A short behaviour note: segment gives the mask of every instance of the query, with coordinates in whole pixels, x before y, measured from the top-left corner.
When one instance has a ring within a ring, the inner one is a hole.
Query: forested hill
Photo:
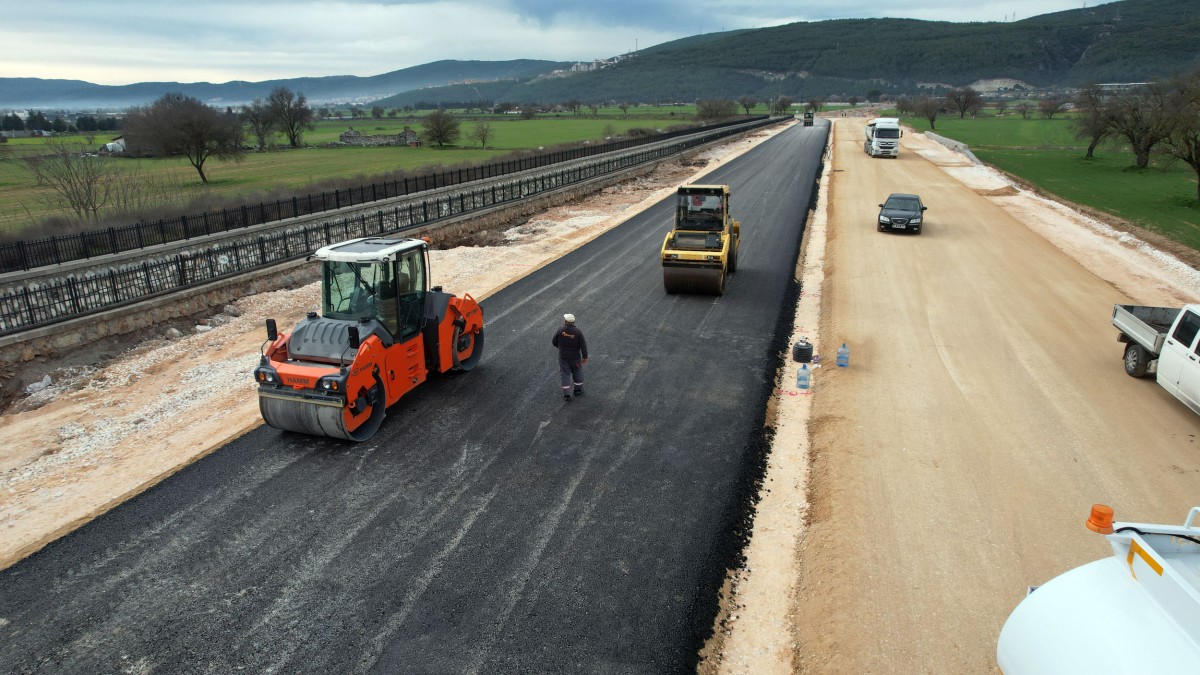
[[[119,86],[108,86],[73,80],[51,80],[32,78],[0,78],[0,108],[120,108],[148,103],[168,92],[179,92],[213,105],[239,105],[268,95],[275,87],[282,86],[304,94],[311,103],[366,101],[409,90],[458,82],[473,82],[503,79],[527,79],[570,64],[539,60],[479,61],[443,60],[369,77],[346,76],[312,77],[251,82],[237,81],[217,84],[209,83],[148,82]]]
[[[697,36],[659,45],[599,71],[516,82],[500,82],[470,90],[452,87],[410,92],[381,101],[382,105],[474,101],[480,98],[505,101],[659,101],[750,95],[763,99],[784,94],[798,100],[813,96],[863,96],[872,89],[891,95],[916,92],[920,85],[964,86],[983,79],[1012,78],[1033,87],[1074,86],[1090,81],[1109,82],[1145,81],[1200,66],[1200,0],[1123,0],[1108,4],[1054,13],[1012,22],[951,23],[898,19],[861,19],[795,23],[777,27]]]

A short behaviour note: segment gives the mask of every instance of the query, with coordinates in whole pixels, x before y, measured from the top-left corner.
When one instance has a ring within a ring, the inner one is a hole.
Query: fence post
[[[154,292],[154,280],[150,278],[150,263],[146,262],[142,262],[142,273],[146,278],[146,294],[148,295]]]
[[[18,250],[23,269],[27,270],[31,269],[24,240],[18,240],[17,244],[18,246]]]
[[[240,210],[241,212],[241,216],[242,226],[246,226],[250,225],[248,213],[248,209],[246,205],[242,205]]]
[[[187,216],[183,215],[180,219],[184,237],[185,240],[190,239],[190,235]]]
[[[264,238],[261,234],[258,238],[260,257],[260,265],[267,265],[267,260],[265,242]]]
[[[296,217],[299,216],[299,211],[298,198],[294,196],[292,199],[292,217]]]
[[[108,229],[108,233],[110,249],[110,253],[118,253],[118,244],[116,239],[115,228],[110,226]]]
[[[73,309],[75,314],[81,314],[82,310],[75,285],[75,281],[74,277],[70,276],[67,279],[67,286]]]
[[[340,202],[340,193],[336,188],[334,193],[335,201],[335,208],[340,209],[341,205]]]
[[[50,239],[51,239],[51,243],[55,261],[56,264],[61,264],[61,260],[56,236],[52,235]]]
[[[28,324],[32,325],[36,322],[34,318],[32,303],[29,290],[27,286],[23,286],[21,290],[23,296]]]
[[[182,288],[187,286],[187,281],[186,266],[184,265],[183,256],[178,253],[175,257],[177,269],[178,286]]]

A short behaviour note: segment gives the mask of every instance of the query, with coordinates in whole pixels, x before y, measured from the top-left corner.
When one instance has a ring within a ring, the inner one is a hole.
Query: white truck
[[[873,157],[898,157],[899,147],[899,139],[902,135],[899,118],[875,118],[868,122],[866,128],[866,138],[864,144],[864,152]]]
[[[1060,675],[1106,673],[1200,673],[1200,506],[1191,508],[1183,526],[1113,522],[1112,508],[1095,504],[1087,528],[1106,535],[1114,555],[1068,571],[1031,590],[1007,618],[997,641],[996,663],[1004,675]]]
[[[1114,305],[1112,323],[1119,330],[1118,341],[1124,343],[1124,364],[1126,373],[1136,378],[1154,374],[1158,383],[1195,412],[1200,413],[1200,305],[1194,304],[1179,308],[1121,305]]]

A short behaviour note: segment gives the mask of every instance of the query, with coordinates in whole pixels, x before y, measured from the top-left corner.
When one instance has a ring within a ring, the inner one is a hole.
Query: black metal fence
[[[74,234],[0,244],[0,273],[19,271],[112,254],[318,213],[506,175],[670,139],[766,119],[759,117],[708,126],[701,130],[691,129],[635,139],[588,146],[463,169],[459,169],[282,200],[215,211]]]
[[[173,254],[151,261],[126,264],[11,289],[0,295],[0,335],[14,333],[118,307],[305,256],[323,246],[352,238],[400,232],[425,227],[439,220],[519,200],[668,157],[725,136],[741,133],[744,129],[726,129],[719,132],[592,163],[427,199],[342,219],[300,225],[258,237],[242,236],[190,254]],[[759,126],[771,123],[764,119]]]

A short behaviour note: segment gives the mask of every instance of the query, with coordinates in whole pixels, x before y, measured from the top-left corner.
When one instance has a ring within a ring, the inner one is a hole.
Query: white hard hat
[[[575,316],[572,314],[568,313],[563,315],[565,322],[570,323],[574,323],[575,321]]]

